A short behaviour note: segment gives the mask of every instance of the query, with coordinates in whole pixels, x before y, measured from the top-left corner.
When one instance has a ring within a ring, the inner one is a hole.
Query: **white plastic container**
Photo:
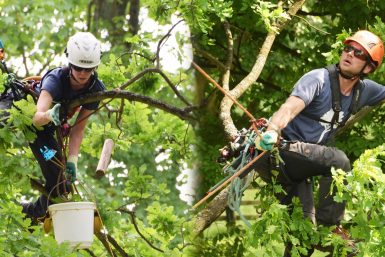
[[[95,204],[92,202],[69,202],[65,203],[55,204],[48,206],[49,212],[52,219],[55,239],[59,244],[63,242],[69,242],[70,246],[74,248],[79,249],[89,248],[93,241],[93,230],[94,216]]]

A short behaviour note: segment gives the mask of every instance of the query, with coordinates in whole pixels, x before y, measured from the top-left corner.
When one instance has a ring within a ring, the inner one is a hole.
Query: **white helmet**
[[[66,55],[67,53],[67,59],[69,63],[79,67],[86,68],[92,68],[98,66],[100,63],[100,57],[101,53],[100,46],[100,41],[96,39],[94,35],[89,32],[78,32],[70,38],[67,44]]]

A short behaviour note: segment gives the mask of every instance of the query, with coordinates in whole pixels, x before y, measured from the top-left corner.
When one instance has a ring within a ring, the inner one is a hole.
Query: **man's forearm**
[[[302,99],[299,98],[294,96],[292,96],[287,99],[285,103],[281,105],[281,106],[277,112],[273,114],[271,118],[270,123],[268,127],[268,131],[270,129],[279,131],[286,127],[289,122],[293,119],[304,109],[305,105],[305,104]]]

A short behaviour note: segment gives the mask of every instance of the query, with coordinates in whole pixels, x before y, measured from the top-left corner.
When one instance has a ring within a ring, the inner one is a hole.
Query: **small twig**
[[[123,132],[123,128],[121,126],[123,114],[125,104],[124,103],[124,99],[121,99],[121,101],[120,105],[119,110],[116,115],[116,125],[120,132],[118,136],[119,139],[120,137],[121,136]]]
[[[215,57],[211,54],[208,52],[201,49],[196,45],[194,45],[194,50],[196,54],[202,57],[207,59],[208,61],[214,65],[222,72],[226,70],[226,66]]]
[[[293,16],[303,20],[305,22],[311,27],[320,32],[324,34],[330,35],[331,33],[328,32],[320,29],[315,26],[311,24],[310,23],[309,21],[302,17],[298,15],[293,15]]]
[[[122,208],[118,209],[118,210],[122,212],[127,213],[129,214],[131,218],[131,222],[133,223],[134,227],[137,232],[149,246],[158,251],[163,253],[164,251],[161,249],[153,245],[140,231],[136,222],[135,215],[135,214],[133,211],[129,211],[125,209]]]
[[[181,99],[181,101],[185,103],[186,105],[191,106],[191,102],[190,104],[180,93],[177,89],[172,82],[162,70],[158,68],[148,68],[140,72],[119,87],[118,90],[122,90],[126,88],[129,85],[135,82],[141,78],[146,74],[149,73],[158,73],[166,82],[172,89],[177,96]]]
[[[110,243],[108,238],[108,242],[106,239],[106,235],[104,233],[100,232],[97,233],[95,233],[95,234],[102,244],[104,245],[105,249],[107,249],[108,253],[113,257],[116,257],[115,253],[114,253],[110,247]],[[118,244],[118,248],[115,245],[115,248],[120,249],[121,249]]]
[[[190,125],[190,123],[188,123],[188,125],[185,131],[185,134],[183,140],[183,144],[184,148],[183,146],[184,152],[184,154],[188,151],[184,149],[188,148],[186,146],[186,141],[187,135]]]
[[[160,66],[159,56],[161,45],[165,43],[164,41],[170,37],[171,35],[172,30],[180,23],[184,20],[179,20],[177,23],[172,26],[166,34],[162,37],[158,43],[157,47],[156,56],[156,67],[159,68]]]
[[[188,106],[189,106],[193,105],[187,101],[180,93],[178,90],[171,81],[162,70],[158,70],[160,71],[157,71],[163,78],[172,89],[174,92],[180,99],[182,101]]]
[[[185,243],[183,230],[185,221],[184,221],[181,226],[180,231],[182,239],[182,247],[178,248],[180,247],[177,248],[181,251],[188,246],[192,245],[194,244],[189,243]]]
[[[120,86],[118,89],[122,90],[126,88],[129,85],[140,79],[142,77],[147,73],[152,72],[158,70],[157,68],[147,68],[141,71],[129,80]]]
[[[90,255],[93,257],[97,257],[91,250],[87,249],[82,249],[85,251]]]
[[[119,245],[118,243],[111,235],[107,234],[108,241],[115,247],[121,256],[126,257],[130,257]]]

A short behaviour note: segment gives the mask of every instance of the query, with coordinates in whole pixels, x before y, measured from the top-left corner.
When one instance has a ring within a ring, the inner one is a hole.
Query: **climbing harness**
[[[353,88],[353,95],[352,100],[349,107],[347,115],[340,122],[340,112],[342,111],[341,102],[341,96],[339,80],[338,76],[339,74],[339,68],[335,65],[329,65],[324,68],[328,69],[330,82],[332,97],[332,107],[334,114],[331,121],[327,121],[321,118],[310,113],[302,112],[305,116],[317,121],[331,124],[331,131],[344,126],[348,119],[358,111],[358,106],[361,93],[364,87],[364,83],[361,79],[357,81]],[[335,129],[335,124],[337,126]]]

